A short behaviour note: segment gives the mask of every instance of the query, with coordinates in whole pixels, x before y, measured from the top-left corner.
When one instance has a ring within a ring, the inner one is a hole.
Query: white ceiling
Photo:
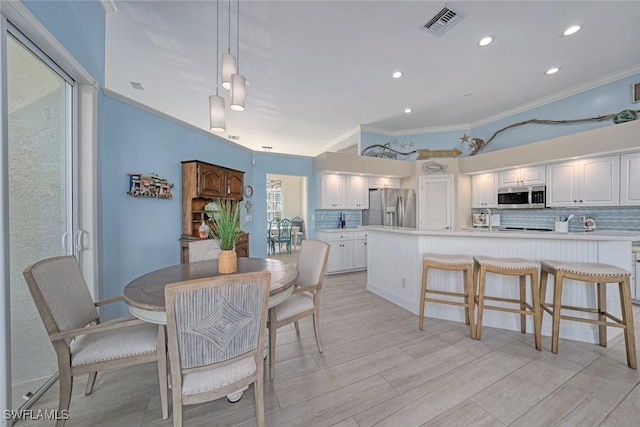
[[[316,156],[361,126],[391,135],[422,133],[429,130],[459,128],[483,122],[521,106],[585,86],[640,72],[640,1],[453,1],[445,3],[465,16],[440,38],[421,29],[446,4],[441,1],[240,1],[240,71],[249,82],[245,112],[227,111],[227,133],[220,136],[239,135],[237,143],[260,152],[263,146],[273,146],[272,152]],[[208,96],[215,92],[216,66],[216,1],[124,1],[116,0],[117,12],[107,14],[105,88],[203,129],[209,129]],[[228,1],[220,1],[220,55],[228,50]],[[236,0],[232,0],[231,51],[236,53],[235,20]],[[562,31],[575,23],[583,28],[573,36],[561,37]],[[477,47],[480,37],[491,35],[496,40],[486,48]],[[562,69],[549,77],[544,72],[553,65]],[[133,90],[131,81],[143,83],[144,91]],[[405,72],[397,81],[390,77],[395,69]],[[407,106],[414,110],[410,115],[402,112]]]

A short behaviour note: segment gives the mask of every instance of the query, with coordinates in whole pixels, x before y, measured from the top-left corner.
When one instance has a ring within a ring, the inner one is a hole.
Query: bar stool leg
[[[606,308],[606,283],[597,282],[597,292],[598,296],[597,300],[598,312],[598,318],[600,322],[606,322],[607,317],[605,316]],[[599,325],[599,345],[603,347],[607,347],[607,327],[604,323]]]
[[[526,276],[519,276],[520,294],[520,310],[524,312],[526,309]],[[521,333],[526,334],[526,315],[521,313],[520,317],[521,327]]]
[[[475,287],[473,281],[473,274],[467,268],[463,273],[463,278],[465,289],[465,302],[470,305],[465,308],[466,322],[470,327],[470,333],[472,339],[476,339],[476,329],[474,320],[475,312],[474,306],[475,304]]]
[[[484,302],[485,283],[486,273],[484,266],[480,266],[479,269],[478,296],[477,323],[476,321],[476,339],[481,340],[482,321]]]
[[[418,316],[419,314],[419,324],[418,326],[419,330],[423,330],[424,319],[425,299],[426,288],[427,278],[428,267],[423,260],[422,277],[421,289],[420,298],[420,306]]]
[[[542,310],[540,305],[539,290],[538,282],[537,273],[533,273],[530,278],[531,282],[532,301],[534,314],[534,336],[536,349],[540,351],[542,348],[541,337]]]
[[[552,322],[552,338],[551,349],[552,353],[557,354],[558,350],[559,334],[562,290],[563,276],[562,272],[557,272],[554,276],[554,297],[553,301]]]
[[[625,277],[622,282],[619,282],[619,286],[621,302],[622,320],[625,324],[624,335],[628,366],[633,369],[637,369],[637,362],[635,341],[633,313],[631,305],[630,288],[629,278]]]

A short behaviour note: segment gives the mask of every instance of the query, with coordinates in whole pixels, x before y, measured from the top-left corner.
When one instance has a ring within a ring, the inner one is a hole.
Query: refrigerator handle
[[[405,210],[404,201],[402,197],[403,196],[399,196],[397,202],[396,212],[397,211],[396,217],[396,221],[398,226],[403,227],[404,221]]]

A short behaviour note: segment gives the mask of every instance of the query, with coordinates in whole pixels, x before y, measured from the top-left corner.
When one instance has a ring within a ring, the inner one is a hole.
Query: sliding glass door
[[[6,76],[7,98],[9,221],[11,332],[11,358],[13,409],[19,407],[25,394],[34,393],[45,380],[57,371],[55,354],[26,285],[22,272],[31,263],[47,257],[75,254],[76,248],[74,181],[74,109],[75,85],[71,79],[16,30],[10,28],[6,38]]]

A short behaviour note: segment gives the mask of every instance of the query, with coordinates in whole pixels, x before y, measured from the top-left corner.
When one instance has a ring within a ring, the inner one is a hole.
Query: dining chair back
[[[267,221],[267,250],[268,254],[275,253],[275,240],[277,236],[277,220]],[[273,232],[275,228],[275,233]]]
[[[319,319],[320,295],[323,284],[329,255],[330,245],[324,241],[306,239],[302,241],[297,261],[298,279],[292,295],[280,304],[271,308],[269,316],[269,349],[270,377],[273,381],[275,373],[276,329],[294,322],[296,333],[300,333],[298,321],[306,316],[313,316],[314,332],[319,353],[323,352],[320,335]]]
[[[189,249],[189,263],[194,262],[206,260],[211,260],[218,259],[221,252],[221,250],[217,240],[213,239],[206,239],[202,240],[198,240],[194,241],[188,243]]]
[[[292,223],[289,219],[281,219],[278,223],[278,234],[275,241],[278,245],[280,255],[282,252],[282,244],[284,243],[287,251],[291,254],[291,246],[292,238],[291,233],[292,227]]]
[[[89,373],[89,379],[84,394],[90,394],[93,390],[97,372],[110,369],[157,361],[158,365],[158,375],[163,418],[168,418],[165,338],[164,327],[147,323],[134,318],[122,319],[101,323],[97,307],[116,302],[122,301],[122,297],[94,303],[75,256],[60,256],[39,261],[27,267],[23,273],[29,289],[57,356],[59,375],[59,411],[69,411],[74,376]],[[55,425],[59,427],[65,424],[65,419],[58,419]]]
[[[220,398],[254,384],[257,425],[264,426],[263,378],[263,353],[271,272],[261,271],[187,281],[170,284],[165,287],[169,357],[171,366],[174,426],[181,426],[183,405],[195,404]]]
[[[292,221],[292,227],[297,227],[297,232],[295,236],[292,237],[295,239],[295,244],[300,244],[301,242],[305,237],[305,232],[304,221],[301,217],[297,216],[293,218],[292,217],[291,223]]]

